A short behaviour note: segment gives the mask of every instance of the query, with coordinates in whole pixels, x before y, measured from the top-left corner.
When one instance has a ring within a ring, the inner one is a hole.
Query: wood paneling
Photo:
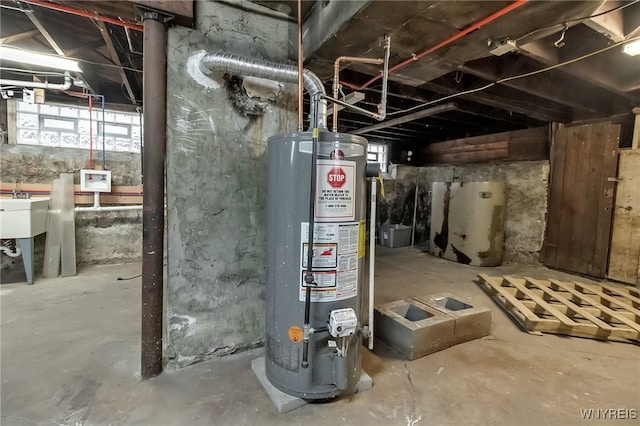
[[[547,127],[506,132],[482,136],[458,139],[444,142],[434,143],[425,148],[425,158],[427,163],[465,164],[492,161],[512,161],[545,160],[549,158],[549,132]]]
[[[633,284],[640,284],[640,150],[620,150],[618,181],[616,189],[615,205],[608,274],[609,278]]]
[[[598,277],[606,277],[607,262],[611,229],[614,182],[612,178],[616,177],[618,147],[620,134],[620,126],[609,122],[598,123],[571,127],[555,126],[551,152],[551,178],[547,227],[542,255],[543,263],[550,267]]]

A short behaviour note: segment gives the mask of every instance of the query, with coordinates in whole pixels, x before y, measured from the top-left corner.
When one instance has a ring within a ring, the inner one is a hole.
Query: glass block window
[[[139,153],[141,149],[141,141],[142,131],[139,114],[135,113],[112,111],[105,111],[104,122],[101,107],[92,109],[93,120],[91,124],[88,107],[30,104],[18,101],[17,106],[17,144],[51,146],[68,148],[89,149],[90,145],[90,131],[92,126],[93,136],[93,149],[98,150],[102,149],[103,127],[105,139],[105,149],[111,151],[134,152]]]
[[[367,162],[379,162],[382,172],[387,173],[387,145],[382,144],[368,143]]]

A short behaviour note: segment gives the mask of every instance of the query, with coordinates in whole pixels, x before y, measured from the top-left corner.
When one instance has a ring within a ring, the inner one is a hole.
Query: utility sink
[[[42,233],[46,232],[48,208],[49,202],[49,198],[27,199],[18,199],[0,198],[0,238],[4,239],[25,238],[31,238]]]

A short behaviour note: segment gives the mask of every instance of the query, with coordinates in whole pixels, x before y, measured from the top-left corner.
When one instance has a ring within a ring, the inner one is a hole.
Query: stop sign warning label
[[[356,162],[352,161],[324,160],[317,161],[317,193],[315,209],[315,217],[320,220],[331,221],[341,220],[350,221],[354,220],[355,210],[355,176]]]
[[[342,168],[338,167],[335,167],[328,171],[327,177],[327,181],[331,187],[335,188],[339,188],[343,187],[346,182],[346,174]]]

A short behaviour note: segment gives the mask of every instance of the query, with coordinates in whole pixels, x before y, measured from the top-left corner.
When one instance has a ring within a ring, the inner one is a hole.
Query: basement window
[[[104,127],[105,150],[110,151],[130,152],[139,153],[141,148],[142,129],[139,114],[105,110],[103,125],[103,116],[101,108],[94,107],[92,111],[93,119],[90,123],[88,107],[29,104],[18,100],[17,104],[16,125],[17,132],[15,144],[49,146],[66,148],[89,149],[92,133],[93,149],[98,150],[102,149]]]
[[[387,171],[387,153],[388,147],[384,144],[368,143],[367,162],[375,162],[379,163],[381,168],[381,172],[386,173]]]

